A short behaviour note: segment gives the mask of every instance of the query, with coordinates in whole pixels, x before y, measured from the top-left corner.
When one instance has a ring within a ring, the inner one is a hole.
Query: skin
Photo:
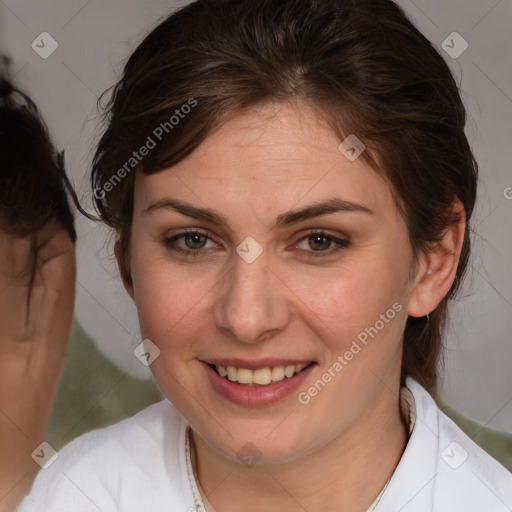
[[[65,230],[55,221],[50,221],[43,229],[27,237],[13,237],[0,230],[0,471],[0,512],[12,512],[29,490],[40,467],[31,457],[32,452],[44,440],[65,358],[73,321],[76,270],[74,247]],[[33,246],[37,247],[35,262],[36,270],[34,282],[30,286]]]
[[[270,104],[240,113],[214,132],[195,152],[176,166],[149,176],[136,174],[131,245],[131,280],[124,283],[137,307],[143,337],[151,340],[162,351],[151,367],[162,390],[192,426],[193,467],[209,511],[236,512],[316,510],[321,511],[365,511],[396,468],[406,443],[406,431],[399,412],[399,390],[403,332],[408,315],[424,316],[435,308],[453,283],[464,233],[464,216],[427,255],[421,255],[413,275],[413,256],[405,223],[394,204],[388,183],[360,158],[351,163],[338,149],[340,141],[316,110],[306,105]],[[360,332],[374,324],[396,302],[404,308],[307,406],[298,403],[297,392],[269,406],[235,405],[214,392],[199,361],[214,357],[238,357],[248,360],[276,357],[313,361],[317,364],[299,391],[307,390],[349,347]],[[320,216],[288,226],[274,227],[277,215],[334,198],[358,203],[371,210],[372,214],[345,211]],[[215,211],[226,218],[228,227],[195,219],[165,207],[143,213],[151,204],[166,197]],[[163,241],[189,228],[204,230],[212,239],[181,238],[170,246],[202,252],[200,257],[181,256]],[[334,242],[320,244],[325,256],[318,256],[319,244],[307,242],[311,229],[320,229],[329,235],[351,241],[349,246],[334,254]],[[260,257],[248,265],[236,252],[237,245],[251,235],[264,250]],[[256,465],[249,467],[238,461],[237,452],[250,442],[262,453]],[[116,243],[116,255],[119,262],[120,246]]]

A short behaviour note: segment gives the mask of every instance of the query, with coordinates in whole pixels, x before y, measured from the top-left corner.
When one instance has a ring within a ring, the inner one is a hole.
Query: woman
[[[117,425],[85,435],[69,445],[54,464],[37,478],[33,491],[20,510],[222,511],[290,510],[361,511],[504,511],[512,508],[512,476],[459,430],[435,405],[437,370],[448,301],[455,295],[466,269],[470,250],[469,225],[476,197],[477,168],[464,133],[465,113],[455,82],[442,58],[392,1],[302,0],[198,0],[169,17],[145,39],[130,58],[107,109],[107,126],[94,159],[92,181],[96,206],[103,220],[118,233],[115,251],[124,285],[137,306],[144,344],[142,352],[167,400]]]

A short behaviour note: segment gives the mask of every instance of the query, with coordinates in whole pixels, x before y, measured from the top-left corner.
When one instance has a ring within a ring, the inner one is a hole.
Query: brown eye
[[[206,233],[193,230],[180,233],[164,240],[162,242],[165,247],[169,251],[187,256],[198,257],[205,255],[218,246],[213,241]]]
[[[309,247],[315,251],[321,251],[329,249],[333,240],[325,236],[313,235],[308,238]]]
[[[187,248],[192,249],[203,249],[206,244],[208,240],[207,236],[197,233],[189,233],[184,236],[183,239]]]
[[[301,250],[308,253],[312,256],[327,256],[332,255],[348,247],[350,244],[348,240],[338,238],[327,233],[319,232],[313,232],[300,239],[296,247]]]

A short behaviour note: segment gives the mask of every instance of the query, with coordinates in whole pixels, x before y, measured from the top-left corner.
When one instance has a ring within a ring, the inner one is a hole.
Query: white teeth
[[[261,368],[256,370],[252,370],[243,368],[238,368],[231,366],[225,367],[221,365],[215,365],[216,370],[219,375],[231,381],[246,385],[268,385],[273,382],[278,382],[291,377],[300,372],[310,364],[305,362],[304,364]]]
[[[295,366],[293,365],[288,365],[290,366],[286,366],[285,371],[285,376],[288,378],[292,377],[294,375],[295,371]]]
[[[253,383],[253,371],[248,369],[239,368],[237,372],[237,381],[242,384],[249,384]]]
[[[234,382],[235,381],[237,380],[237,370],[235,367],[229,366],[228,365],[226,372],[227,370],[227,376],[229,380]]]
[[[254,370],[252,373],[252,379],[255,384],[263,385],[267,385],[271,383],[272,382],[271,373],[271,369],[269,368],[261,368],[263,369]]]
[[[278,366],[273,368],[272,367],[271,378],[273,382],[275,382],[283,380],[285,376],[285,370],[283,366]]]

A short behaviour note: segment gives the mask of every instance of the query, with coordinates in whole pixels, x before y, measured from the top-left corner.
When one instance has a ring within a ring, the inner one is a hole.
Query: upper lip
[[[239,358],[210,358],[208,359],[203,359],[204,362],[211,365],[219,365],[225,367],[231,366],[234,367],[255,370],[268,367],[287,366],[304,364],[308,364],[315,361],[304,359],[290,359],[268,358],[264,358],[257,360],[247,360]]]

